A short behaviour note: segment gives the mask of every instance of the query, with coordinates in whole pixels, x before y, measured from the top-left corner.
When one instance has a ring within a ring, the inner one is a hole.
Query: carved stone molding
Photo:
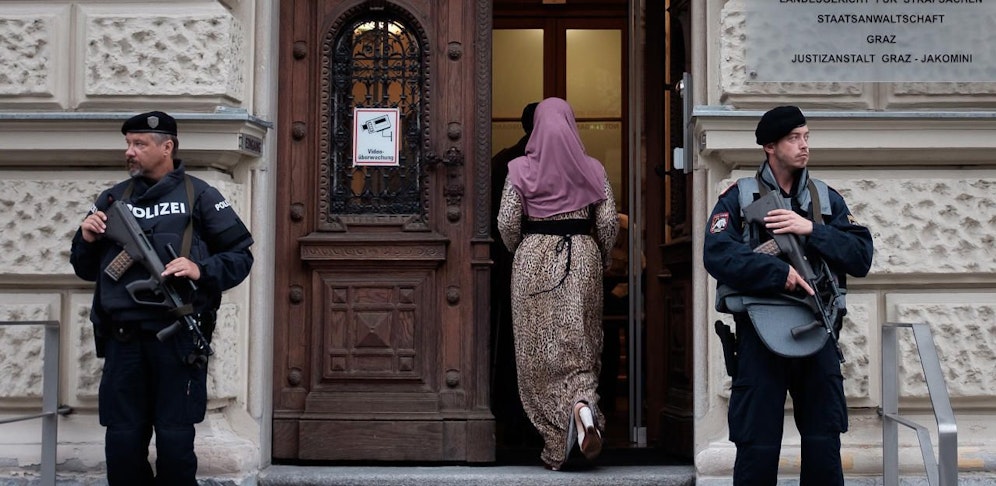
[[[838,111],[810,109],[802,106],[809,127],[822,143],[814,151],[809,166],[832,165],[909,165],[936,167],[940,160],[957,161],[958,166],[973,163],[990,164],[996,145],[996,111],[964,111],[878,112],[842,110]],[[697,158],[717,159],[731,169],[746,167],[753,171],[764,155],[755,142],[754,132],[757,121],[764,112],[756,110],[731,110],[720,107],[705,106],[694,109]]]
[[[52,163],[56,160],[71,160],[74,165],[119,167],[122,154],[121,137],[118,131],[123,121],[132,116],[134,112],[8,112],[0,113],[0,165],[20,165],[30,162]],[[210,113],[170,111],[180,128],[180,136],[184,143],[181,154],[191,154],[196,152],[196,156],[182,157],[189,168],[207,166],[230,170],[248,159],[258,159],[265,149],[267,131],[274,125],[241,109],[228,109]],[[83,139],[86,149],[81,150]]]

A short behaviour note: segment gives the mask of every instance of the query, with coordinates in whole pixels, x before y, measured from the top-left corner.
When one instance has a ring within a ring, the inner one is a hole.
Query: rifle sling
[[[815,184],[810,177],[807,182],[807,186],[811,199],[812,214],[810,218],[815,224],[823,224],[821,209],[822,207],[817,188]],[[759,196],[764,197],[770,190],[758,173],[755,177],[757,181]]]
[[[192,241],[192,227],[194,204],[194,191],[191,179],[188,175],[184,174],[185,185],[188,201],[188,209],[190,212],[188,223],[184,231],[180,256],[189,257]],[[815,187],[811,185],[811,190],[815,192]]]
[[[185,190],[187,196],[190,215],[188,222],[183,235],[181,249],[179,256],[189,258],[192,242],[192,226],[194,202],[194,192],[192,182],[189,175],[184,174]],[[133,190],[134,180],[131,180],[125,190],[122,196],[122,200],[129,201]]]
[[[817,189],[813,180],[809,178],[807,186],[810,193],[813,216],[811,219],[815,224],[823,224],[821,209],[822,208]]]

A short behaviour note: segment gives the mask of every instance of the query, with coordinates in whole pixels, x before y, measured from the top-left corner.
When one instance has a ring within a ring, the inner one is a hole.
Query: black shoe
[[[566,439],[564,461],[566,462],[569,458],[574,446],[578,441],[578,431],[575,418],[574,407],[573,406],[568,418],[568,433]]]

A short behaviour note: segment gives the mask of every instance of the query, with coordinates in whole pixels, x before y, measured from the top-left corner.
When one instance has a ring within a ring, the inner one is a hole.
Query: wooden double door
[[[585,77],[568,75],[572,49],[559,41],[579,32],[596,40],[597,48],[619,44],[617,111],[599,112],[607,97],[592,98],[595,108],[578,119],[604,149],[603,159],[616,161],[621,212],[633,211],[628,200],[643,206],[645,217],[635,222],[646,255],[644,307],[624,317],[633,323],[623,346],[638,334],[643,342],[637,365],[620,363],[620,369],[640,370],[629,374],[631,387],[640,387],[640,403],[628,403],[631,429],[644,429],[651,443],[679,456],[691,453],[691,268],[686,199],[688,177],[669,171],[672,141],[681,139],[673,96],[660,87],[675,77],[658,59],[671,59],[664,12],[669,1],[647,1],[646,59],[627,58],[626,0],[581,1],[574,7],[532,0],[285,0],[280,3],[280,53],[275,262],[272,456],[276,462],[345,461],[494,462],[497,430],[492,408],[509,397],[489,397],[494,362],[491,353],[491,147],[502,148],[501,127],[513,122],[522,102],[556,94],[575,104],[583,100],[573,89]],[[508,102],[514,114],[503,116],[492,68],[492,33],[515,34],[516,29],[557,33],[531,52],[542,52],[548,66],[566,66],[538,78],[538,93]],[[628,126],[627,75],[644,76],[643,126]],[[632,130],[644,131],[643,187],[629,185],[629,135]],[[575,12],[551,19],[550,9],[575,8]],[[631,63],[644,63],[644,69],[630,70]]]
[[[488,69],[481,36],[488,35],[490,1],[440,0],[383,1],[288,0],[280,3],[279,144],[275,271],[273,456],[275,460],[491,461],[494,457],[494,426],[487,393],[489,231],[488,184],[486,139],[491,135],[476,128],[488,126],[487,84],[479,81]]]

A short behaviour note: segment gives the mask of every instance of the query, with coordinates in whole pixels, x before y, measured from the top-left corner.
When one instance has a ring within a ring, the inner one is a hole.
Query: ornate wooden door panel
[[[277,460],[491,461],[494,456],[493,421],[488,408],[487,381],[488,209],[486,205],[487,166],[477,167],[481,133],[469,129],[485,119],[486,89],[481,90],[475,55],[464,50],[488,44],[475,36],[488,31],[489,2],[453,0],[323,0],[290,0],[281,3],[280,141],[278,173],[274,340],[274,381],[273,456]],[[398,164],[386,166],[354,164],[357,125],[354,108],[397,109],[399,126],[388,132],[399,140]]]

